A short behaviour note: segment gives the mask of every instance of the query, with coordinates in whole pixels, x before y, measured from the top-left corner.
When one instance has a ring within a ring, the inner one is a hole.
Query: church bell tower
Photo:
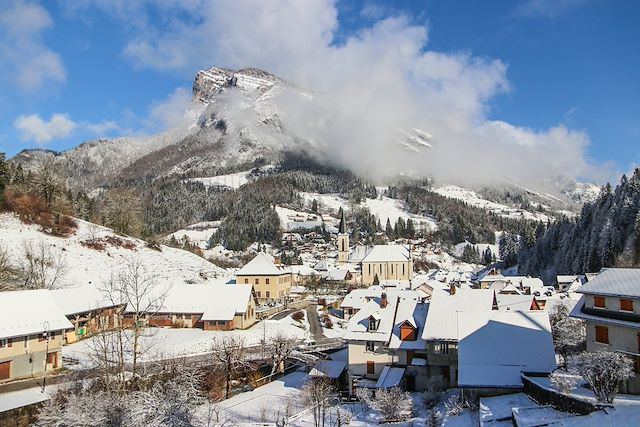
[[[346,230],[346,224],[344,215],[344,211],[342,211],[339,227],[337,244],[338,244],[338,264],[344,264],[348,262],[349,254],[349,236]]]

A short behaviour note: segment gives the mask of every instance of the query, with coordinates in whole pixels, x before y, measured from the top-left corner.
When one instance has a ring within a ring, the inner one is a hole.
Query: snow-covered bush
[[[438,375],[428,378],[425,385],[424,400],[426,407],[432,407],[440,401],[442,393],[446,390],[448,384],[442,375]]]
[[[371,390],[366,388],[356,388],[355,393],[355,394],[358,399],[362,404],[365,407],[370,407],[373,395]]]
[[[578,382],[578,378],[572,375],[555,371],[550,376],[550,380],[552,385],[559,391],[564,394],[568,394],[576,388]]]
[[[604,350],[600,350],[595,352],[584,352],[572,357],[570,361],[571,368],[588,382],[598,401],[599,402],[612,403],[615,396],[617,394],[620,382],[627,379],[633,375],[632,362],[628,357],[620,353]]]
[[[464,408],[464,404],[462,400],[461,400],[459,396],[451,396],[445,403],[445,410],[447,416],[456,416],[462,414]]]
[[[397,387],[387,389],[378,389],[375,394],[374,398],[371,401],[370,406],[374,409],[379,411],[383,417],[383,421],[388,422],[394,422],[407,420],[411,417],[412,413],[413,402],[410,393],[404,391]]]
[[[432,409],[427,412],[426,421],[426,425],[429,427],[440,427],[442,423],[443,419],[443,413],[440,411],[434,408],[435,409]]]

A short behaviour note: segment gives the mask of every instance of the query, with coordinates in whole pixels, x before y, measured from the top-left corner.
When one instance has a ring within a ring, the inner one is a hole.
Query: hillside
[[[640,169],[636,169],[631,179],[624,176],[614,190],[607,184],[594,202],[585,205],[577,219],[563,219],[537,231],[536,238],[528,243],[524,240],[518,255],[519,273],[542,277],[549,281],[553,280],[556,274],[578,274],[586,272],[597,272],[604,267],[637,267],[640,263]]]
[[[14,214],[4,213],[0,216],[0,246],[7,252],[9,264],[14,270],[19,270],[28,264],[27,254],[28,250],[39,256],[43,254],[55,264],[63,263],[65,271],[56,282],[56,287],[99,286],[110,279],[111,274],[120,270],[130,262],[137,262],[156,277],[159,286],[168,288],[175,284],[194,283],[222,280],[228,276],[227,272],[190,252],[161,245],[160,250],[149,248],[146,242],[132,237],[118,236],[110,229],[77,219],[78,227],[75,233],[68,237],[57,237],[41,232],[39,226],[23,224]]]

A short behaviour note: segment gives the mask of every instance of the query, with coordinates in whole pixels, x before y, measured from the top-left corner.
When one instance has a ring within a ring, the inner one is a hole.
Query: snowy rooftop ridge
[[[55,331],[73,328],[73,326],[53,300],[49,290],[26,290],[24,291],[11,291],[2,293],[0,299],[0,338],[9,338],[27,335],[38,334],[46,330]]]

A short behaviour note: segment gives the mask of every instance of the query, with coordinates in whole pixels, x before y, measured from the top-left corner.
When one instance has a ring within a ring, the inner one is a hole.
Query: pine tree
[[[319,212],[318,211],[318,203],[316,199],[313,199],[311,207],[311,211],[315,213]]]
[[[394,230],[392,226],[389,218],[387,218],[387,220],[385,230],[387,236],[390,240],[394,240],[395,238],[395,234]]]

